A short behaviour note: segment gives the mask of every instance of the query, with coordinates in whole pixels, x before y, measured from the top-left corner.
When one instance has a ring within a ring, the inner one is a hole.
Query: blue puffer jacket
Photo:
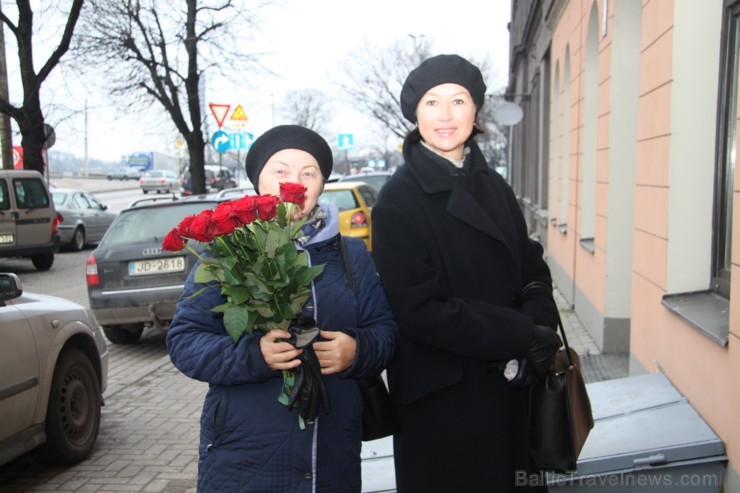
[[[383,293],[371,259],[362,241],[346,237],[347,251],[356,285],[356,294],[350,289],[338,243],[336,216],[306,247],[313,265],[324,264],[324,272],[313,282],[318,326],[323,330],[348,330],[356,336],[357,352],[353,365],[340,374],[323,377],[331,402],[331,414],[320,413],[316,423],[300,430],[297,413],[276,401],[282,386],[282,373],[268,369],[259,348],[260,331],[244,336],[235,344],[224,328],[221,316],[209,309],[224,302],[217,287],[210,288],[191,298],[189,296],[204,286],[195,283],[191,271],[167,337],[167,346],[174,365],[189,377],[210,383],[201,418],[198,492],[359,492],[361,488],[360,454],[362,401],[355,378],[375,375],[382,371],[392,358],[398,329]]]

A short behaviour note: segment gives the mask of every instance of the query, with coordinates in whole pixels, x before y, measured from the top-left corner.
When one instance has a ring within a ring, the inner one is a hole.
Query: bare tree
[[[310,88],[292,91],[285,97],[283,114],[287,122],[309,128],[320,134],[324,135],[327,124],[332,120],[332,103],[326,93],[317,89]]]
[[[24,168],[38,171],[44,173],[44,163],[42,151],[48,144],[48,128],[45,124],[42,110],[40,93],[42,85],[69,49],[74,31],[80,16],[83,0],[73,0],[69,6],[68,11],[64,11],[66,22],[58,44],[44,64],[36,72],[33,54],[34,22],[34,13],[31,8],[29,0],[16,0],[18,18],[14,22],[6,15],[7,9],[0,10],[0,20],[14,36],[18,50],[18,59],[23,97],[23,101],[20,106],[12,104],[4,95],[0,95],[0,113],[8,115],[15,120],[21,135],[21,144],[23,148]]]
[[[409,73],[423,61],[433,55],[431,51],[432,39],[424,36],[409,35],[412,41],[399,40],[383,49],[366,45],[346,61],[344,68],[347,81],[339,84],[341,88],[358,110],[375,120],[383,131],[388,131],[400,138],[405,137],[412,125],[402,116],[400,105],[400,95],[403,84]],[[492,117],[490,99],[478,115],[480,122],[490,131],[476,138],[483,148],[494,147],[501,134]],[[489,62],[478,62],[472,57],[467,57],[474,65],[478,66],[487,81],[490,70]]]
[[[364,45],[348,58],[343,66],[347,81],[340,83],[340,87],[347,96],[350,103],[356,106],[359,111],[366,114],[399,137],[404,137],[411,127],[401,114],[399,98],[403,83],[411,70],[417,66],[430,55],[431,40],[426,37],[413,37],[412,44],[405,40],[396,42],[384,49],[380,49],[376,46]]]
[[[127,102],[129,110],[142,111],[146,106],[159,105],[164,109],[187,144],[194,193],[206,192],[204,171],[206,139],[203,129],[206,116],[204,109],[204,72],[209,69],[218,70],[218,65],[249,64],[256,58],[242,53],[237,57],[233,51],[242,45],[229,27],[239,21],[242,30],[252,22],[238,0],[188,0],[170,3],[165,7],[156,0],[89,0],[90,8],[83,17],[84,27],[80,29],[80,44],[76,51],[80,56],[89,60],[87,68],[100,74],[108,81],[111,95]]]

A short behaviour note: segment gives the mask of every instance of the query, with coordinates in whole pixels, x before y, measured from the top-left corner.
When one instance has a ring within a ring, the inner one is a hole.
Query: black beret
[[[249,179],[254,186],[257,193],[259,193],[258,186],[259,176],[266,162],[277,152],[287,149],[298,149],[309,153],[315,158],[319,166],[325,182],[333,170],[333,159],[332,152],[326,140],[313,130],[297,125],[282,125],[274,127],[263,134],[254,141],[247,154],[245,161],[246,172]]]
[[[416,123],[416,110],[421,99],[426,92],[436,86],[447,83],[454,83],[465,87],[469,92],[478,110],[482,109],[485,99],[486,86],[480,70],[466,59],[454,54],[452,55],[440,55],[426,59],[418,67],[411,71],[403,85],[400,98],[401,109],[404,117],[412,123]]]

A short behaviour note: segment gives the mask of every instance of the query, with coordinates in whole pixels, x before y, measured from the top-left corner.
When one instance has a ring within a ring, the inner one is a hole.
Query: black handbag
[[[397,430],[398,424],[395,412],[387,389],[383,380],[380,376],[368,378],[359,378],[357,380],[363,400],[362,429],[362,441],[370,441],[386,437],[394,434]]]
[[[589,434],[594,425],[590,401],[581,373],[579,357],[575,351],[569,347],[561,322],[558,323],[564,346],[558,353],[552,366],[545,378],[537,380],[531,388],[530,401],[530,460],[534,469],[564,473],[576,471],[578,457]]]
[[[398,428],[398,421],[386,385],[379,374],[378,376],[356,379],[363,399],[362,434],[362,441],[370,441],[386,437],[395,433]],[[339,246],[351,290],[356,293],[355,284],[343,237],[339,237]]]

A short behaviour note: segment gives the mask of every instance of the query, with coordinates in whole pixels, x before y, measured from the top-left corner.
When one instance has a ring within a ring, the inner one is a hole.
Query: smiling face
[[[422,138],[429,146],[441,154],[451,159],[458,160],[463,158],[464,144],[471,135],[475,121],[476,107],[468,90],[461,85],[450,83],[446,83],[434,87],[425,93],[418,104],[416,112],[418,127]]]
[[[259,177],[258,188],[261,194],[270,194],[280,197],[280,183],[297,183],[306,187],[305,201],[302,210],[297,210],[293,218],[296,219],[309,213],[316,205],[323,188],[323,179],[318,162],[310,153],[296,149],[284,149],[273,154],[267,161],[260,173]]]

